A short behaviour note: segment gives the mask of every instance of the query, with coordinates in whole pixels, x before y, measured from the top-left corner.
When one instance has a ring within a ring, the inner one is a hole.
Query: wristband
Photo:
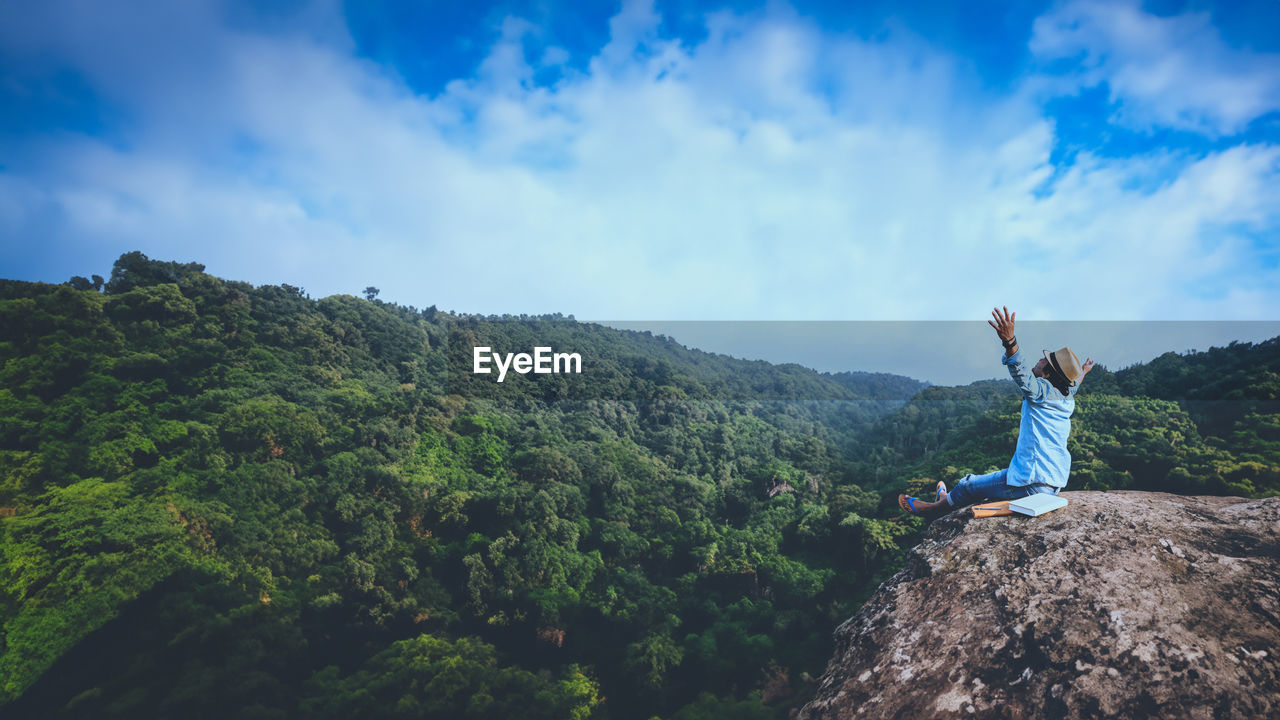
[[[1010,338],[1008,342],[1002,341],[1002,344],[1005,349],[1008,349],[1012,347],[1017,344],[1016,336]]]

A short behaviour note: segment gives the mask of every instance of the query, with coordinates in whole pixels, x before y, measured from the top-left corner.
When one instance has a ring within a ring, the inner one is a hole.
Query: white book
[[[1036,493],[1020,499],[1009,501],[1009,509],[1026,515],[1037,516],[1064,507],[1068,504],[1067,499],[1060,496],[1044,493]]]

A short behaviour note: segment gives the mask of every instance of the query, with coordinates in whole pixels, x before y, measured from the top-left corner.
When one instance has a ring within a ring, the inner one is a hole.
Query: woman
[[[1066,347],[1052,353],[1047,352],[1031,369],[1031,377],[1026,373],[1014,331],[1016,313],[1009,313],[1007,308],[992,310],[994,321],[987,321],[995,330],[1005,350],[1002,360],[1022,393],[1021,418],[1017,448],[1008,468],[980,476],[967,475],[949,493],[944,482],[939,482],[935,501],[929,502],[899,494],[899,507],[911,514],[928,516],[984,500],[1010,500],[1036,493],[1057,494],[1067,483],[1071,461],[1067,446],[1075,394],[1081,380],[1095,365],[1090,358],[1081,365],[1076,354]]]

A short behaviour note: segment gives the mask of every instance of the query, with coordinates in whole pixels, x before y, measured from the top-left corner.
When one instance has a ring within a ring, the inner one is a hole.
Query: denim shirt
[[[1070,386],[1066,397],[1046,379],[1033,377],[1024,366],[1019,350],[1011,356],[1001,358],[1022,393],[1021,418],[1017,446],[1009,467],[1006,479],[1007,484],[1017,486],[1044,484],[1059,488],[1066,486],[1070,469],[1071,459],[1066,445],[1070,430],[1070,418],[1075,408],[1074,397],[1080,383]]]

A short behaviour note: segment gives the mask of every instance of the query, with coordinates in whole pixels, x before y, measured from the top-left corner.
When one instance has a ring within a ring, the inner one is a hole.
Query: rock
[[[1280,498],[1185,497],[1156,492],[1063,492],[1070,505],[1040,517],[1011,516],[976,519],[965,509],[933,521],[922,543],[910,551],[906,567],[880,587],[862,608],[836,630],[836,651],[813,698],[798,714],[800,719],[972,717],[997,718],[1278,718],[1280,707]]]

